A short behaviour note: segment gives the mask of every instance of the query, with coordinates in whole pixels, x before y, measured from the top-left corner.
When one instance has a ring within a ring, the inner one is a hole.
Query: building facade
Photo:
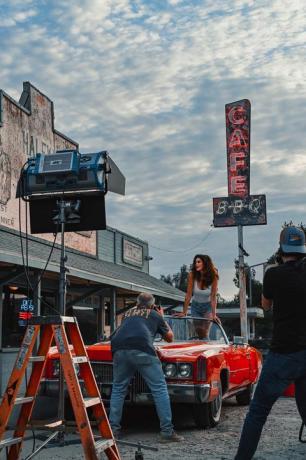
[[[0,89],[0,305],[0,395],[4,389],[26,327],[22,314],[26,310],[38,315],[53,315],[59,313],[59,299],[58,292],[60,265],[60,250],[59,239],[51,234],[31,236],[28,229],[29,216],[26,204],[15,197],[18,180],[23,167],[28,159],[40,152],[49,153],[63,149],[77,149],[79,144],[54,128],[54,106],[52,101],[29,82],[24,82],[21,96],[18,102]],[[139,292],[148,291],[155,295],[157,299],[169,303],[182,302],[184,293],[149,275],[149,243],[108,226],[105,231],[76,233],[70,232],[65,234],[67,277],[66,313],[77,316],[85,342],[93,343],[114,329],[121,313],[133,303]]]

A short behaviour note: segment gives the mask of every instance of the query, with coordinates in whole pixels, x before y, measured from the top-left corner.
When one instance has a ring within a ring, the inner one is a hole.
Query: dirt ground
[[[237,406],[235,400],[230,400],[224,403],[222,419],[219,425],[213,429],[203,430],[195,428],[192,418],[187,410],[181,408],[175,413],[176,421],[176,431],[185,438],[185,442],[165,445],[158,443],[158,421],[154,409],[148,408],[138,408],[127,411],[124,420],[124,436],[122,440],[130,442],[140,442],[158,448],[157,452],[143,450],[144,460],[226,460],[234,458],[242,425],[247,408]],[[258,449],[254,459],[261,460],[306,460],[306,445],[298,442],[298,434],[301,423],[293,398],[282,398],[276,403],[264,429]],[[60,447],[50,444],[48,448],[42,450],[35,458],[47,460],[52,459],[84,459],[82,448],[76,435],[66,435],[66,447]],[[119,447],[122,460],[135,459],[135,448],[120,444]],[[28,439],[24,446],[21,458],[25,459],[32,449],[33,441]],[[37,439],[35,444],[40,445],[45,436],[42,432],[36,432]],[[0,455],[1,460],[6,458],[3,450]]]

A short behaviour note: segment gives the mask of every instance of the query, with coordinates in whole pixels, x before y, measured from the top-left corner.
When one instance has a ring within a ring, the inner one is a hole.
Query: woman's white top
[[[208,287],[204,289],[200,289],[198,286],[197,281],[194,281],[193,292],[193,300],[200,303],[206,303],[210,302],[211,298],[211,286]]]

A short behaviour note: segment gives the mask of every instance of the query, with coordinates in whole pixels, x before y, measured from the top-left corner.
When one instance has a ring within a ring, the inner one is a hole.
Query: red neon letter
[[[244,168],[246,167],[246,163],[245,160],[246,154],[243,152],[231,152],[230,155],[230,171],[233,172],[237,172],[237,169],[240,168]]]
[[[247,148],[248,144],[241,130],[239,129],[235,129],[231,135],[229,141],[229,147],[232,148],[237,148],[241,147],[243,148]]]
[[[246,112],[244,108],[245,107],[239,106],[238,107],[234,107],[229,111],[228,116],[229,119],[231,123],[235,125],[239,125],[244,124],[245,120],[245,116]]]
[[[240,196],[244,196],[248,194],[247,183],[247,177],[243,176],[234,176],[230,178],[230,194],[235,194]]]

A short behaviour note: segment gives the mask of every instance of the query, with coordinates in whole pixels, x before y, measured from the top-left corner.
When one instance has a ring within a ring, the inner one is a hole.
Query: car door
[[[248,384],[250,380],[250,351],[248,345],[237,345],[229,344],[228,348],[226,352],[226,358],[228,366],[230,372],[229,383],[229,391],[234,390],[237,386],[237,388]]]

